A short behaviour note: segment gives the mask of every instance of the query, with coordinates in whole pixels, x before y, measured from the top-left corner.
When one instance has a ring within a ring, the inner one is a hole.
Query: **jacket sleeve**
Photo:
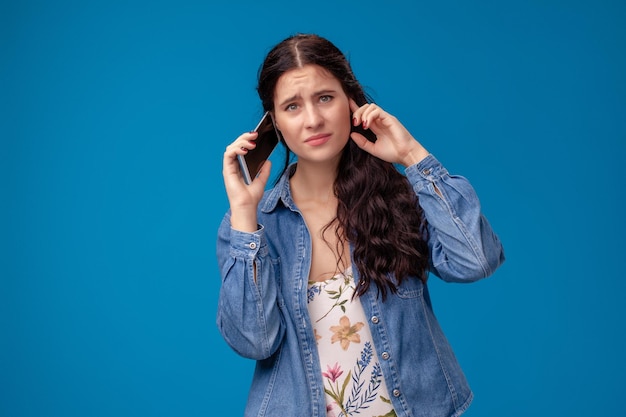
[[[428,224],[431,271],[445,281],[456,282],[472,282],[491,275],[505,259],[502,244],[481,212],[480,203],[472,186],[465,177],[451,175],[432,154],[419,163],[407,168],[405,172],[419,199],[419,203],[423,210]]]
[[[239,354],[244,357],[259,360],[268,358],[276,351],[282,339],[284,332],[282,317],[277,301],[278,293],[276,278],[276,265],[271,261],[262,225],[255,233],[246,233],[232,229],[230,225],[230,213],[226,213],[218,231],[217,256],[222,280],[218,302],[217,325],[225,341]]]

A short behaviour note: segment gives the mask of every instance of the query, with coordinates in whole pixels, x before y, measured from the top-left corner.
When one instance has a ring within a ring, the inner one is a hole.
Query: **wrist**
[[[420,144],[416,142],[418,146],[416,146],[408,152],[400,163],[406,168],[413,165],[417,164],[426,158],[430,153]]]
[[[252,209],[246,208],[231,208],[231,214],[230,219],[231,227],[236,230],[244,232],[252,233],[258,231],[258,225],[256,212],[256,208]]]

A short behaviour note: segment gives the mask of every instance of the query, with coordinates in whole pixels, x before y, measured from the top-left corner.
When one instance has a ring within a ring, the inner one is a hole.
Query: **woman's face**
[[[351,127],[349,100],[338,79],[322,67],[315,65],[307,65],[286,72],[280,77],[275,87],[274,102],[275,121],[289,149],[297,155],[300,162],[338,162],[342,151],[349,139]]]

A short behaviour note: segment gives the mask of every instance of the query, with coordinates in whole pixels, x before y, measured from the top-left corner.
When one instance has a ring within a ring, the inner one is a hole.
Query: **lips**
[[[325,133],[321,134],[313,135],[305,140],[305,143],[312,146],[319,146],[324,144],[329,141],[331,137],[331,133]]]

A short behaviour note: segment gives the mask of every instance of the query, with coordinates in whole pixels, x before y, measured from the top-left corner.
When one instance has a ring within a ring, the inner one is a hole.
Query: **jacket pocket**
[[[413,277],[408,277],[403,281],[401,285],[397,287],[397,293],[398,297],[405,299],[417,298],[422,296],[424,287],[422,281],[417,278]]]

